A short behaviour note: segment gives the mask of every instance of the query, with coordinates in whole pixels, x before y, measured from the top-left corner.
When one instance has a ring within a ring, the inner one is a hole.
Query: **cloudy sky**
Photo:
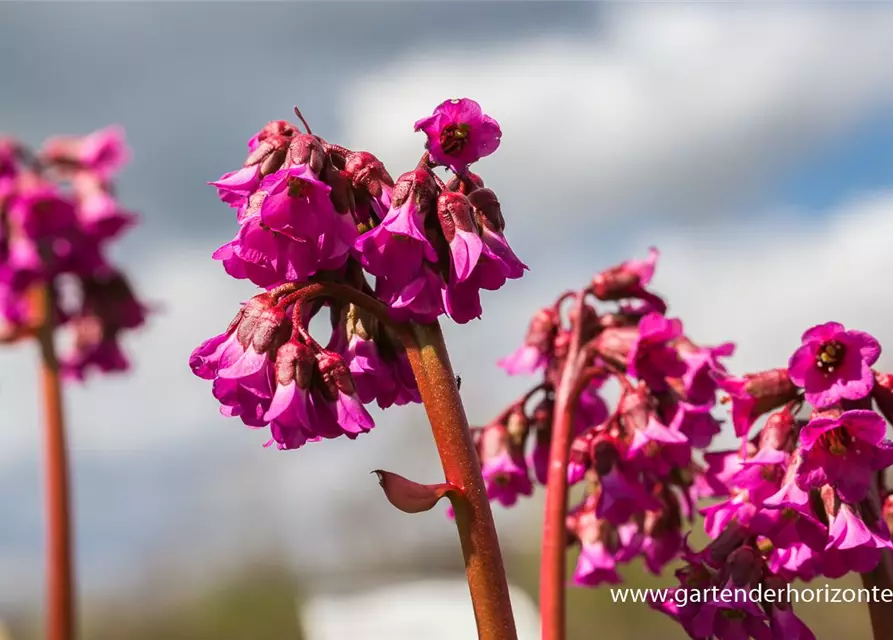
[[[485,299],[483,320],[446,330],[472,421],[484,421],[525,386],[500,374],[493,363],[520,342],[529,316],[565,287],[584,284],[594,271],[657,245],[663,251],[656,284],[695,339],[707,343],[734,339],[740,346],[732,366],[740,372],[784,363],[805,327],[832,319],[869,331],[893,345],[893,299],[886,284],[893,265],[893,9],[881,6],[838,7],[597,5],[585,3],[328,3],[4,4],[0,25],[0,129],[36,144],[50,133],[83,133],[113,122],[125,126],[135,157],[121,179],[120,197],[144,219],[117,251],[144,296],[159,306],[149,328],[129,342],[136,370],[126,378],[96,380],[68,392],[76,481],[78,556],[86,592],[127,585],[151,562],[174,558],[197,567],[273,548],[306,569],[339,569],[374,554],[399,553],[454,535],[439,513],[407,517],[386,505],[368,471],[382,466],[426,481],[440,478],[421,410],[390,410],[373,433],[355,442],[328,442],[285,454],[261,448],[265,436],[219,416],[207,383],[191,377],[187,354],[205,337],[221,332],[252,288],[228,278],[209,255],[235,232],[235,220],[204,183],[241,164],[247,139],[270,119],[287,118],[298,103],[316,132],[333,141],[379,154],[395,176],[415,164],[423,144],[411,125],[446,97],[471,96],[503,125],[502,148],[478,167],[502,200],[509,238],[532,272]],[[0,354],[0,603],[36,596],[41,574],[40,456],[33,350],[23,346]],[[506,544],[524,544],[536,535],[531,526],[503,530]],[[536,522],[535,506],[498,520]]]

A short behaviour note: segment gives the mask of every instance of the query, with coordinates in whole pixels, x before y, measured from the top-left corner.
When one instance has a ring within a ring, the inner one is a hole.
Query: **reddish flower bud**
[[[380,197],[383,191],[383,185],[393,186],[394,182],[381,161],[371,153],[365,152],[351,152],[345,159],[345,168],[346,176],[355,188],[364,190],[373,197]]]
[[[356,207],[355,202],[354,193],[350,186],[348,179],[343,172],[336,168],[332,161],[327,161],[324,166],[321,177],[323,182],[327,184],[331,190],[329,195],[332,203],[336,211],[341,214],[349,213],[354,211]]]
[[[275,362],[275,371],[277,383],[282,386],[287,385],[294,380],[298,388],[305,390],[310,387],[316,367],[316,359],[312,349],[305,343],[292,340],[282,345],[277,352]]]
[[[592,289],[599,300],[619,300],[637,296],[650,281],[653,275],[658,253],[655,248],[651,248],[649,256],[646,260],[629,260],[595,275],[592,282]]]
[[[288,315],[283,308],[275,305],[262,311],[257,318],[252,335],[252,344],[257,353],[275,353],[280,345],[286,342],[290,335],[292,328]]]
[[[618,402],[619,415],[629,436],[636,430],[643,430],[647,427],[651,411],[651,407],[649,399],[649,393],[646,385],[640,384],[636,389],[628,388],[624,390]]]
[[[254,333],[258,320],[263,312],[272,307],[274,303],[273,297],[266,293],[262,293],[253,297],[245,304],[237,317],[239,321],[237,333],[237,339],[242,346],[247,349],[253,340]]]
[[[770,415],[760,433],[757,446],[760,450],[766,448],[789,452],[793,451],[796,442],[795,419],[790,407],[786,407],[781,410]]]
[[[478,233],[472,217],[472,208],[468,198],[460,193],[445,191],[437,199],[437,213],[441,228],[447,242],[452,242],[458,232]]]
[[[599,356],[615,365],[624,367],[630,353],[639,336],[639,331],[637,325],[627,327],[609,327],[602,331],[595,340],[595,348]]]
[[[505,227],[505,221],[501,211],[501,205],[496,195],[492,190],[485,188],[479,188],[468,194],[467,198],[474,211],[475,219],[481,227],[486,227],[493,231],[500,232],[504,231]]]
[[[402,175],[398,178],[394,186],[391,201],[392,208],[400,208],[411,196],[424,216],[436,200],[438,191],[437,185],[430,173],[423,168],[417,168]]]
[[[470,171],[467,171],[460,175],[457,175],[450,179],[446,186],[449,191],[456,191],[468,195],[476,189],[482,188],[485,186],[482,178],[478,175]]]
[[[878,410],[889,423],[893,423],[893,374],[888,373],[874,372],[875,379],[876,383],[872,390],[871,397],[874,401]]]
[[[745,436],[757,418],[765,413],[794,400],[799,396],[799,389],[792,383],[787,374],[787,369],[779,368],[752,374],[748,374],[741,378],[724,377],[718,380],[719,387],[730,395],[732,406],[732,418],[737,436]]]
[[[256,148],[251,152],[245,162],[244,166],[248,167],[260,164],[262,175],[268,175],[282,168],[287,156],[289,144],[289,139],[283,136],[272,136],[260,142]]]
[[[289,166],[300,165],[307,165],[317,176],[321,173],[326,163],[327,157],[323,146],[320,140],[315,136],[308,134],[299,133],[292,138],[289,144],[287,157]]]
[[[338,398],[339,391],[350,396],[354,395],[355,389],[353,378],[347,364],[342,356],[330,351],[321,351],[316,357],[325,388],[333,400]]]

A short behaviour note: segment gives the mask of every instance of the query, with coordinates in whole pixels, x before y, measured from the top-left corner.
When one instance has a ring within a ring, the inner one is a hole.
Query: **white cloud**
[[[341,104],[346,144],[378,152],[395,173],[412,166],[420,154],[424,137],[411,131],[412,123],[447,97],[472,96],[501,122],[504,134],[502,148],[479,166],[483,175],[511,205],[510,227],[531,232],[546,219],[575,215],[579,221],[636,211],[671,215],[704,214],[742,198],[794,158],[834,140],[858,122],[876,113],[893,99],[893,66],[889,65],[893,12],[886,9],[726,7],[708,6],[600,5],[597,18],[581,36],[547,35],[494,43],[479,49],[438,37],[345,89]]]

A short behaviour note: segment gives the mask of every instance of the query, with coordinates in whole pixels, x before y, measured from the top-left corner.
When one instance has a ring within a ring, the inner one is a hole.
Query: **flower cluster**
[[[567,525],[571,539],[581,546],[574,579],[577,584],[591,586],[620,582],[616,566],[642,556],[649,570],[657,574],[682,549],[682,522],[691,518],[698,488],[693,450],[708,447],[721,425],[711,414],[719,387],[716,376],[725,372],[721,359],[733,353],[733,344],[702,348],[685,336],[681,320],[665,316],[666,303],[648,289],[658,255],[654,249],[646,260],[629,261],[600,273],[580,295],[580,304],[563,321],[561,308],[569,296],[562,296],[555,304],[539,311],[531,322],[524,344],[499,364],[511,374],[542,372],[543,380],[485,431],[502,429],[510,433],[501,449],[480,447],[479,454],[492,497],[511,505],[518,494],[531,494],[531,477],[546,485],[554,423],[560,418],[557,398],[576,388],[571,408],[572,418],[567,483],[585,485],[585,498],[568,514]],[[620,397],[612,411],[602,396],[614,381]],[[590,300],[618,303],[614,309],[597,309]],[[571,351],[574,341],[581,345],[576,354]]]
[[[6,336],[32,333],[47,319],[36,295],[43,289],[50,289],[55,307],[50,321],[71,331],[71,350],[60,359],[65,377],[81,380],[90,369],[108,372],[127,370],[129,363],[118,342],[122,332],[140,327],[145,321],[147,309],[137,300],[126,278],[106,257],[106,246],[134,224],[137,216],[121,207],[114,196],[112,179],[128,158],[122,132],[113,127],[80,137],[52,137],[36,154],[12,139],[0,139],[0,315]]]
[[[375,294],[391,308],[395,318],[430,322],[445,313],[460,324],[481,316],[480,289],[497,290],[507,279],[520,278],[526,268],[507,244],[499,199],[467,166],[497,149],[501,133],[496,121],[483,114],[475,101],[464,99],[447,101],[436,108],[433,115],[416,122],[416,129],[427,134],[427,149],[418,166],[393,180],[383,165],[371,152],[347,150],[284,121],[271,121],[249,143],[249,154],[243,167],[214,181],[222,200],[237,210],[238,235],[214,254],[230,275],[269,289],[288,282],[304,282],[321,275],[341,274],[355,261],[375,278]],[[438,165],[448,166],[454,175],[446,184],[431,170]]]
[[[736,378],[726,376],[719,383],[729,394],[736,433],[745,439],[741,448],[707,454],[700,496],[722,500],[703,509],[706,531],[714,540],[705,552],[690,560],[679,575],[685,587],[694,575],[709,576],[715,585],[721,578],[723,557],[747,557],[752,564],[747,581],[734,584],[738,587],[788,583],[796,579],[808,581],[818,576],[837,579],[850,572],[867,573],[875,569],[885,550],[893,550],[885,508],[892,500],[882,472],[893,463],[893,443],[885,438],[891,418],[891,376],[871,370],[882,350],[875,337],[831,322],[811,328],[802,335],[802,344],[789,359],[788,366]],[[708,603],[707,607],[726,608],[722,616],[689,610],[668,611],[695,637],[734,637],[730,624],[756,637],[781,638],[813,638],[812,633],[795,617],[788,605],[762,607]],[[767,417],[754,437],[748,437],[758,418]]]
[[[247,303],[226,333],[205,342],[194,351],[190,364],[196,375],[213,381],[213,392],[226,416],[239,416],[248,427],[269,426],[278,448],[293,449],[315,440],[343,435],[353,438],[374,426],[365,406],[375,400],[381,408],[419,401],[419,393],[403,345],[393,327],[411,321],[428,323],[445,314],[460,324],[481,316],[480,290],[497,290],[509,279],[521,278],[526,268],[509,246],[503,234],[505,224],[498,198],[468,166],[497,149],[502,132],[472,99],[447,100],[414,126],[427,137],[426,150],[417,166],[394,181],[380,160],[367,151],[352,151],[313,134],[297,110],[305,130],[286,121],[272,121],[248,142],[249,152],[243,167],[213,182],[221,200],[237,211],[238,234],[213,255],[233,278],[246,279],[265,290]],[[345,304],[328,296],[309,297],[303,293],[309,285],[323,283],[346,288],[367,303]],[[327,305],[334,330],[325,348],[308,335],[309,321]],[[443,166],[453,174],[446,182],[434,171]]]
[[[589,586],[620,583],[617,566],[639,555],[655,575],[671,561],[682,560],[678,589],[783,589],[795,579],[838,578],[851,571],[866,573],[876,568],[885,550],[893,550],[889,525],[893,520],[893,491],[885,484],[883,471],[893,464],[893,443],[885,438],[893,416],[893,375],[872,370],[882,350],[874,337],[832,322],[808,329],[786,366],[735,378],[720,362],[734,351],[732,344],[703,348],[685,337],[680,321],[666,317],[666,303],[646,289],[653,274],[656,251],[647,260],[626,262],[597,276],[581,296],[620,303],[616,311],[604,313],[584,303],[564,323],[561,306],[568,294],[533,318],[524,345],[500,363],[510,374],[543,372],[543,381],[485,429],[505,432],[500,447],[478,447],[491,497],[507,505],[532,492],[531,476],[545,485],[554,431],[562,418],[558,400],[572,391],[572,437],[567,467],[567,483],[585,483],[585,498],[566,516],[570,539],[581,547],[574,582]],[[682,606],[670,599],[651,606],[675,618],[692,638],[815,638],[784,601],[734,602],[719,599]],[[714,414],[720,392],[741,446],[727,451],[706,451],[721,428]],[[692,522],[700,499],[711,503],[698,509],[711,543],[697,554],[683,540],[682,521]],[[620,395],[612,411],[600,397],[610,379],[619,383]],[[543,398],[528,412],[528,403],[540,391]],[[577,362],[573,361],[574,342],[581,345]]]

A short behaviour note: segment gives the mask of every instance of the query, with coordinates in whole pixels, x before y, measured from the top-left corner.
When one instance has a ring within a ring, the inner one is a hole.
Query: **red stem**
[[[552,429],[549,465],[547,479],[541,555],[540,600],[542,640],[564,640],[566,635],[565,596],[566,573],[565,569],[567,541],[566,524],[567,501],[568,497],[567,470],[576,398],[579,393],[578,382],[585,359],[580,357],[581,351],[580,321],[585,296],[581,292],[577,297],[572,329],[573,333],[566,362],[556,394],[556,406]]]
[[[404,342],[431,425],[433,434],[447,481],[462,491],[451,497],[466,567],[466,572],[480,640],[516,640],[517,636],[499,543],[477,455],[439,324],[428,325],[411,324],[412,336],[404,335]]]
[[[43,321],[37,336],[41,353],[41,372],[44,413],[44,428],[46,500],[46,565],[47,569],[46,636],[47,640],[71,640],[75,637],[74,584],[72,562],[72,538],[70,514],[69,470],[64,423],[64,414],[59,365],[54,343],[54,295],[51,286],[47,286],[40,293],[39,305]]]

